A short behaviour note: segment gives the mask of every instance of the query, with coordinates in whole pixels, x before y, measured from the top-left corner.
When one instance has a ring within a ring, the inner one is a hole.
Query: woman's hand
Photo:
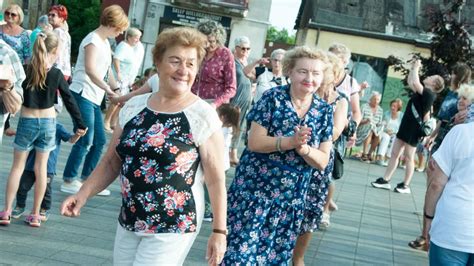
[[[61,205],[60,210],[61,215],[67,216],[70,217],[76,217],[80,215],[80,211],[83,206],[85,205],[86,201],[86,197],[81,196],[78,192],[78,194],[73,195],[65,199]]]
[[[221,263],[225,253],[227,244],[226,241],[226,235],[218,233],[212,233],[208,241],[206,256],[207,262],[208,260],[208,265],[217,265]]]
[[[415,69],[417,70],[421,68],[422,64],[421,65],[421,60],[419,59],[415,59],[417,60],[413,60],[412,63],[412,69],[415,70]]]
[[[453,123],[456,125],[464,123],[467,117],[467,112],[468,114],[467,110],[462,110],[464,111],[459,111],[459,112],[455,114]]]
[[[310,152],[310,146],[308,144],[304,144],[294,150],[299,154],[299,155],[303,157],[309,154]]]
[[[299,126],[295,127],[295,134],[291,137],[290,142],[293,148],[294,147],[296,149],[300,148],[303,145],[307,144],[308,140],[309,141],[311,134],[311,128],[305,125],[303,126]]]

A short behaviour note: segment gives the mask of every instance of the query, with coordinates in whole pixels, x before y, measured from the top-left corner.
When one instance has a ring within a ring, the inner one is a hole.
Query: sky
[[[270,23],[274,26],[279,29],[286,28],[289,32],[293,32],[294,23],[302,0],[272,0],[270,15]]]

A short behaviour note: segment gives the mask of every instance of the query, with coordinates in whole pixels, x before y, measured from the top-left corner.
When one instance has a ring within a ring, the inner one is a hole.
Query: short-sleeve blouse
[[[19,35],[12,36],[12,35],[5,34],[2,29],[2,31],[0,31],[0,39],[3,39],[17,54],[21,61],[22,65],[25,65],[28,60],[30,59],[32,54],[30,48],[30,39],[27,31],[23,30]]]
[[[200,99],[180,112],[172,113],[165,113],[154,111],[147,106],[147,101],[152,94],[146,94],[132,98],[120,112],[119,122],[123,131],[116,148],[117,153],[122,161],[120,175],[122,198],[122,205],[119,217],[119,222],[124,229],[131,231],[149,233],[184,233],[195,232],[197,228],[196,204],[192,189],[196,180],[201,180],[200,159],[198,148],[215,132],[220,130],[221,124],[216,111],[208,104]]]

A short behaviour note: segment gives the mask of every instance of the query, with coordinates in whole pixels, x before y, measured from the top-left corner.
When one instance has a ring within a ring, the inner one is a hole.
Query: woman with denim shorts
[[[27,69],[27,79],[23,82],[24,100],[14,142],[14,162],[7,183],[4,211],[0,212],[0,225],[6,225],[10,223],[13,200],[18,189],[20,178],[25,167],[25,163],[30,150],[35,149],[36,157],[34,168],[36,179],[34,202],[31,214],[27,216],[25,222],[34,227],[39,227],[41,223],[40,213],[40,205],[45,194],[47,179],[47,162],[50,151],[55,150],[56,115],[54,104],[57,100],[57,90],[59,90],[67,109],[78,126],[76,131],[77,135],[83,135],[87,129],[82,120],[81,115],[75,101],[70,92],[62,72],[53,65],[58,55],[58,37],[52,32],[40,32],[34,45],[32,62]]]

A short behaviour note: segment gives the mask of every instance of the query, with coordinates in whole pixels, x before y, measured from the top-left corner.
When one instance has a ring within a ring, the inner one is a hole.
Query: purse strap
[[[423,126],[424,122],[420,117],[418,112],[415,107],[413,103],[412,102],[411,109],[413,114],[415,118],[420,125],[421,126]],[[431,111],[430,112],[431,114]]]

